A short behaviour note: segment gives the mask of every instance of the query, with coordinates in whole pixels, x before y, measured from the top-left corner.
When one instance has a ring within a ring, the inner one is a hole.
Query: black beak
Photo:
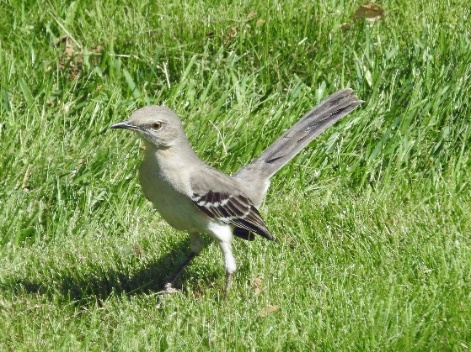
[[[112,125],[111,127],[110,125],[110,129],[125,129],[136,130],[137,128],[138,127],[132,124],[128,121],[124,121]]]

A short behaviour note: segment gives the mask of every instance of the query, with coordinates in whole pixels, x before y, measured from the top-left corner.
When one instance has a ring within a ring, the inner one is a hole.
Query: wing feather
[[[235,234],[243,234],[242,238],[249,239],[253,239],[246,231],[256,233],[270,240],[275,240],[267,228],[259,212],[250,200],[250,199],[241,193],[233,194],[211,191],[204,194],[193,193],[191,198],[197,207],[212,219],[216,219],[225,223],[231,224],[243,231],[235,231]]]

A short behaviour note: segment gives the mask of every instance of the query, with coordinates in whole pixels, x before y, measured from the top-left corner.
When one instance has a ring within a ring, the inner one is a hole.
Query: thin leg
[[[200,236],[197,234],[190,234],[191,245],[190,243],[191,252],[190,253],[183,263],[179,266],[177,270],[165,286],[165,291],[169,293],[178,292],[172,287],[178,278],[182,273],[187,266],[189,265],[193,258],[199,254],[203,247]]]
[[[171,289],[173,285],[178,278],[189,264],[193,258],[197,256],[197,253],[195,253],[192,251],[185,260],[179,267],[177,270],[166,285],[165,286],[166,289]]]
[[[219,243],[223,252],[226,272],[225,298],[227,298],[229,293],[230,288],[232,281],[233,275],[236,270],[236,265],[235,260],[232,254],[231,247],[230,243],[222,241]]]
[[[225,296],[226,300],[228,298],[230,287],[232,282],[233,274],[234,273],[227,273],[226,276]]]

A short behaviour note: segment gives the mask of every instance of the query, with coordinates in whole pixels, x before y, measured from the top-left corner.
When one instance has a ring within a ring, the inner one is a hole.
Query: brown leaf
[[[262,19],[258,19],[256,23],[259,27],[260,26],[263,25],[266,21]]]
[[[63,51],[58,65],[58,69],[62,70],[68,67],[70,76],[73,79],[78,76],[78,72],[77,65],[75,64],[73,59],[75,55],[75,51],[69,36],[65,35],[57,39],[55,43],[56,47],[63,47]],[[81,65],[81,61],[77,64]]]
[[[366,21],[373,22],[377,21],[384,18],[385,14],[385,10],[379,5],[375,3],[371,2],[359,6],[361,7],[359,7],[356,11],[354,16],[354,20],[356,20],[364,18]]]
[[[102,45],[97,45],[93,50],[92,48],[92,53],[97,55],[101,55],[101,54],[103,50],[104,49],[100,46]]]
[[[254,19],[252,18],[256,17],[256,12],[252,11],[248,13],[246,17],[248,19],[246,20]]]
[[[64,52],[67,58],[70,59],[74,54],[74,49],[70,39],[69,36],[65,35],[56,40],[55,44],[58,48],[61,44],[64,44]]]
[[[141,257],[143,256],[143,251],[140,245],[136,244],[133,248],[136,256],[140,258]]]
[[[234,28],[233,26],[228,34],[228,37],[231,38],[235,37],[236,36],[238,31],[238,27],[236,26],[234,26]]]
[[[226,44],[233,38],[236,37],[238,31],[238,27],[236,26],[235,26],[231,28],[228,34],[227,33],[223,43]]]
[[[55,42],[55,46],[61,49],[59,53],[60,53],[58,68],[62,70],[68,69],[69,75],[73,79],[80,75],[84,65],[84,55],[87,55],[87,58],[91,56],[90,64],[97,65],[99,61],[99,58],[102,54],[103,48],[99,45],[92,49],[87,53],[84,54],[84,49],[82,48],[75,42],[75,47],[74,42],[69,36],[65,35],[58,38]],[[49,67],[46,70],[48,71],[52,69]]]
[[[254,290],[254,295],[256,296],[260,295],[260,294],[262,290],[263,285],[263,281],[261,277],[258,277],[253,280],[252,286]]]
[[[259,313],[260,316],[263,317],[267,316],[267,315],[272,313],[278,310],[279,308],[279,306],[272,305],[268,305],[267,308],[261,310]]]
[[[67,57],[68,58],[69,58],[73,57],[74,53],[74,50],[72,45],[69,40],[68,42],[67,40],[65,47],[65,53]]]

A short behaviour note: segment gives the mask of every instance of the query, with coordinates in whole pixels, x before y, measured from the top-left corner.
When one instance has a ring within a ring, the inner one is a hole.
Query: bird
[[[191,145],[185,133],[182,121],[174,111],[164,106],[146,106],[135,111],[128,120],[113,124],[110,128],[134,131],[144,141],[145,149],[144,156],[139,168],[139,179],[144,195],[153,205],[162,218],[174,229],[187,232],[190,238],[190,250],[188,256],[165,285],[165,292],[175,292],[174,283],[195,256],[199,255],[204,246],[201,238],[201,234],[209,234],[219,245],[223,253],[226,278],[224,293],[227,298],[237,266],[231,247],[235,237],[247,240],[254,240],[256,234],[270,241],[276,241],[258,210],[270,185],[270,178],[324,130],[349,113],[362,103],[349,87],[338,91],[328,97],[317,106],[307,113],[254,160],[231,176],[211,167],[198,157]]]

